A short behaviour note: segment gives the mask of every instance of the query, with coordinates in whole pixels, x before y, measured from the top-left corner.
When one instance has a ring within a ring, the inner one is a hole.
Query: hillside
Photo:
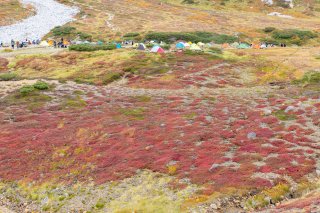
[[[319,8],[319,3],[316,3],[311,14],[306,13],[307,8],[302,5],[299,7],[291,9],[278,7],[267,7],[259,1],[255,4],[238,3],[235,1],[231,1],[222,6],[215,4],[212,6],[206,6],[202,1],[194,6],[193,4],[182,4],[177,1],[140,0],[134,1],[129,0],[111,1],[102,0],[98,1],[73,1],[63,0],[63,2],[79,6],[82,10],[79,16],[79,20],[71,24],[79,30],[88,34],[92,34],[94,38],[104,39],[107,36],[118,36],[124,33],[131,32],[168,31],[208,31],[231,34],[238,33],[243,33],[253,37],[259,35],[256,29],[262,29],[266,27],[274,27],[282,29],[291,28],[319,30],[318,22]],[[290,15],[296,18],[291,19],[268,16],[267,14],[274,11]]]
[[[4,7],[0,7],[7,27],[0,29],[0,35],[6,36],[31,34],[45,37],[40,44],[26,44],[27,47],[13,48],[5,43],[0,49],[0,212],[18,213],[23,212],[73,212],[86,213],[140,212],[145,213],[260,212],[264,213],[293,212],[319,212],[320,202],[320,54],[319,1],[291,1],[209,0],[45,0],[36,3],[31,11],[41,11],[35,15],[15,0],[5,0]],[[288,17],[267,15],[273,12],[278,12]],[[29,16],[28,22],[20,20]],[[45,20],[51,23],[44,26]],[[17,32],[15,26],[21,26]]]

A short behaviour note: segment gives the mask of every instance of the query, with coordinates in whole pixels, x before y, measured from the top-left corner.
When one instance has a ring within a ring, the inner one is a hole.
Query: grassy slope
[[[145,1],[147,0],[126,0],[114,1],[106,0],[94,1],[90,0],[84,1],[73,1],[74,3],[68,0],[64,0],[60,2],[78,5],[82,10],[81,15],[83,18],[71,24],[76,27],[81,31],[91,34],[96,38],[106,39],[106,36],[118,36],[123,33],[132,32],[163,31],[189,31],[198,30],[228,33],[232,34],[236,32],[241,32],[253,36],[257,35],[256,29],[260,29],[269,26],[273,26],[281,29],[290,27],[290,28],[313,29],[318,29],[318,25],[319,17],[307,15],[301,12],[299,8],[292,10],[285,9],[283,13],[288,13],[298,18],[292,20],[267,16],[267,12],[276,10],[282,12],[284,9],[274,9],[268,8],[262,11],[256,8],[261,8],[259,4],[252,8],[233,4],[222,7],[195,7],[183,4],[178,4],[177,1],[167,1],[170,3],[161,3],[161,1],[155,0]],[[109,18],[108,13],[114,14],[114,18],[110,21],[115,27],[115,29],[110,29],[105,22]]]
[[[0,14],[0,26],[7,25],[14,23],[19,20],[23,19],[27,17],[33,13],[32,8],[33,7],[23,8],[19,0],[3,0],[1,1]]]

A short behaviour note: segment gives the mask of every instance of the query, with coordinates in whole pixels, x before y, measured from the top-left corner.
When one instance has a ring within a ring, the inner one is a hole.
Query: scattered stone
[[[253,140],[251,139],[256,139],[257,136],[255,132],[251,132],[247,134],[247,138]]]
[[[214,203],[210,205],[211,208],[215,210],[219,209],[218,208],[216,204]]]
[[[285,109],[285,113],[287,113],[291,111],[294,111],[295,109],[295,107],[293,106],[289,106]]]

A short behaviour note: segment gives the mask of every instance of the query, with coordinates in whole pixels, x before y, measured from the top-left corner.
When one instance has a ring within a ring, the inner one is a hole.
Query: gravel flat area
[[[48,33],[55,27],[63,25],[69,22],[74,20],[74,16],[79,12],[78,8],[74,7],[70,7],[57,2],[54,0],[20,0],[25,6],[30,4],[34,7],[36,11],[36,15],[28,18],[17,23],[12,25],[0,27],[0,40],[4,43],[9,43],[12,39],[21,41],[27,39],[33,40],[36,39],[40,39]]]

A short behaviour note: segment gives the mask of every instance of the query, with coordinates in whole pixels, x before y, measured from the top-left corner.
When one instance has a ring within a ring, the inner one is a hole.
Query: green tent
[[[191,44],[190,49],[190,50],[197,51],[201,51],[202,50],[199,46],[195,44]]]
[[[240,49],[246,49],[250,48],[250,45],[245,43],[242,43],[238,45],[237,48]]]

